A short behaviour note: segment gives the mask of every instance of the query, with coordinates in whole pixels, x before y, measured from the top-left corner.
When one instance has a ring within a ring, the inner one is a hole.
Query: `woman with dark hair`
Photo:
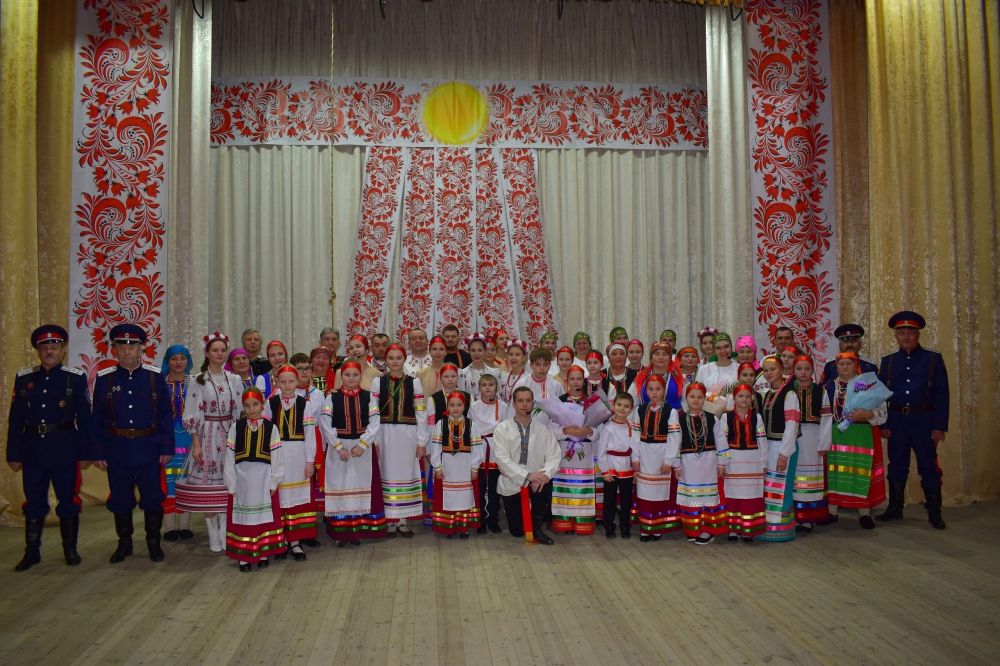
[[[194,363],[189,350],[184,345],[174,344],[167,349],[162,360],[161,373],[166,377],[174,428],[174,457],[163,466],[163,475],[166,492],[166,499],[163,504],[164,514],[164,539],[170,541],[193,538],[193,534],[189,527],[190,515],[179,510],[176,505],[176,480],[183,472],[191,442],[191,436],[184,427],[183,422],[184,405],[187,392],[187,382]]]

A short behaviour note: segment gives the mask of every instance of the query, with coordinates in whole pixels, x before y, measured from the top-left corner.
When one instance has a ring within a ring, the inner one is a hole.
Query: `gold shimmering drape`
[[[915,0],[888,2],[868,0],[866,7],[869,92],[870,306],[874,326],[868,344],[882,350],[893,349],[891,331],[885,326],[888,314],[903,308],[920,311],[929,320],[920,342],[943,353],[950,374],[951,416],[947,440],[939,447],[946,500],[961,501],[1000,495],[1000,455],[995,416],[1000,411],[999,366],[996,342],[1000,285],[998,274],[998,196],[1000,192],[1000,22],[996,3],[949,0]]]

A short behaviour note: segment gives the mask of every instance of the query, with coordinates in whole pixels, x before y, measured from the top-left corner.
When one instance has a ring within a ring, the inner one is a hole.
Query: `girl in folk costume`
[[[428,431],[434,433],[434,427],[448,417],[447,396],[451,393],[457,391],[466,394],[466,415],[471,401],[469,394],[459,390],[458,386],[460,371],[455,364],[445,363],[438,374],[440,389],[426,398],[426,408]],[[431,468],[428,461],[422,459],[420,463],[423,489],[423,497],[422,501],[424,512],[423,524],[429,527],[433,525],[433,510],[435,490],[434,476],[427,471]]]
[[[270,367],[268,372],[257,377],[254,384],[260,389],[266,398],[268,398],[277,392],[277,371],[288,362],[288,354],[286,346],[279,340],[273,340],[268,342],[265,351]]]
[[[368,356],[370,347],[370,344],[366,336],[358,334],[350,336],[346,348],[349,359],[355,361],[361,365],[362,370],[361,387],[366,390],[373,391],[373,387],[382,374],[370,364]],[[337,381],[335,388],[339,386],[341,381],[338,373]]]
[[[252,366],[249,353],[245,348],[238,348],[229,352],[225,366],[225,370],[234,374],[240,379],[244,390],[251,387],[255,386],[256,378],[252,371]]]
[[[715,535],[725,534],[727,529],[727,516],[718,481],[723,478],[730,456],[722,420],[703,410],[707,388],[697,381],[685,387],[686,410],[673,410],[670,415],[667,456],[671,459],[677,484],[677,503],[682,522],[683,530],[689,541],[704,545],[713,541]]]
[[[849,418],[851,424],[842,432],[839,427],[832,429],[832,442],[826,458],[829,516],[823,520],[824,524],[838,521],[839,508],[858,509],[861,528],[874,530],[875,524],[871,517],[871,509],[886,500],[881,435],[878,427],[886,422],[888,404],[884,402],[872,410],[855,410],[846,414],[845,407],[848,383],[861,372],[860,359],[856,352],[841,352],[835,357],[838,376],[826,383],[825,394],[832,405],[832,419],[839,423]]]
[[[623,539],[630,538],[630,517],[632,505],[634,472],[633,463],[639,460],[638,446],[640,433],[638,424],[628,421],[634,406],[634,399],[630,394],[624,393],[616,396],[613,405],[613,415],[610,420],[599,426],[596,437],[598,445],[598,465],[603,478],[603,520],[606,538],[615,538],[615,509],[617,508],[620,534]]]
[[[282,442],[283,473],[279,487],[279,502],[286,541],[289,545],[293,558],[298,561],[307,559],[299,541],[306,539],[315,539],[317,535],[315,512],[310,490],[311,478],[315,471],[315,427],[321,406],[296,393],[299,374],[293,366],[285,365],[278,370],[276,378],[278,391],[266,401],[263,416],[275,424]]]
[[[563,346],[558,349],[555,355],[557,370],[553,377],[557,381],[565,387],[567,382],[567,375],[569,368],[574,367],[574,362],[575,354],[572,348],[567,346]]]
[[[824,520],[828,514],[825,493],[824,455],[829,448],[832,428],[832,414],[829,398],[823,387],[813,381],[814,366],[811,357],[802,354],[795,359],[793,384],[800,407],[800,432],[793,494],[796,529],[810,533],[815,523]]]
[[[502,328],[496,328],[487,336],[493,338],[495,349],[495,354],[494,366],[502,370],[509,370],[507,363],[507,345],[510,340],[510,335]]]
[[[604,357],[599,351],[593,350],[586,354],[585,360],[587,375],[585,385],[585,391],[587,395],[597,392],[601,388],[605,378],[605,375],[603,371]],[[614,394],[608,394],[609,401],[613,402]],[[613,386],[608,388],[614,392]]]
[[[484,357],[486,365],[495,372],[501,367],[497,360],[497,347],[495,339],[488,333],[485,339],[485,348]]]
[[[360,545],[362,538],[377,538],[385,536],[385,518],[381,479],[375,443],[379,428],[378,402],[369,391],[361,388],[362,367],[356,360],[344,361],[340,371],[342,386],[326,395],[319,423],[325,446],[325,475],[324,492],[328,534],[341,548],[347,544]]]
[[[596,523],[596,513],[594,475],[594,448],[591,441],[592,432],[590,428],[568,426],[562,428],[559,438],[562,455],[559,470],[553,478],[552,495],[552,516],[551,527],[554,532],[587,535],[593,534]],[[565,393],[559,397],[564,402],[581,404],[586,396],[584,386],[584,370],[573,364],[568,370]]]
[[[189,380],[184,410],[184,426],[192,436],[192,443],[184,474],[176,480],[177,506],[181,511],[204,513],[211,552],[222,552],[225,547],[226,512],[229,498],[223,474],[226,450],[226,438],[233,423],[241,413],[240,397],[243,390],[241,380],[235,375],[225,371],[223,366],[227,356],[228,337],[217,331],[204,337],[206,358],[198,375]]]
[[[732,343],[731,338],[726,332],[720,332],[713,337],[714,351],[717,360],[702,365],[697,371],[696,380],[707,388],[709,395],[718,395],[736,383],[738,366],[732,359]]]
[[[758,401],[759,395],[754,387],[755,383],[758,378],[758,372],[755,368],[753,363],[749,362],[741,362],[737,368],[737,378],[733,388],[737,385],[742,384],[747,384],[754,390],[751,403],[751,408],[759,410]],[[727,396],[727,410],[731,411],[734,406],[734,397],[731,390]]]
[[[486,363],[486,337],[477,332],[465,339],[466,348],[471,356],[471,363],[459,371],[459,388],[474,399],[478,399],[479,379],[483,374],[493,370]]]
[[[478,470],[483,457],[482,441],[476,427],[466,414],[468,409],[468,394],[458,391],[453,391],[447,395],[447,416],[436,425],[430,447],[430,459],[436,486],[438,490],[434,498],[433,531],[451,538],[456,532],[461,539],[468,539],[470,528],[480,528],[480,513],[476,500],[478,493]]]
[[[469,410],[468,415],[483,441],[483,459],[479,470],[478,493],[477,504],[480,508],[482,521],[477,533],[485,533],[487,529],[493,533],[500,533],[499,518],[500,500],[497,491],[499,472],[491,446],[493,433],[496,425],[502,421],[513,417],[514,413],[511,407],[497,397],[498,382],[497,377],[491,374],[484,374],[479,381],[480,398],[473,403]]]
[[[644,346],[641,340],[637,339],[631,339],[626,346],[627,364],[627,368],[637,375],[643,370]]]
[[[174,457],[163,466],[163,484],[166,497],[163,503],[165,532],[163,538],[169,541],[192,538],[193,534],[189,528],[190,518],[189,514],[179,510],[176,504],[176,481],[183,473],[191,442],[191,434],[184,428],[183,417],[188,379],[194,363],[186,346],[177,344],[167,348],[163,358],[161,372],[166,378],[173,420],[174,442]]]
[[[794,374],[794,368],[795,360],[801,353],[797,347],[793,346],[788,346],[781,350],[779,357],[782,367],[782,374],[785,379],[789,380],[793,378]]]
[[[261,417],[265,399],[260,390],[253,386],[243,392],[241,398],[245,413],[228,429],[225,458],[225,485],[229,496],[227,510],[228,526],[225,541],[227,555],[238,561],[240,572],[249,572],[255,562],[260,570],[268,566],[268,557],[283,552],[286,547],[284,540],[277,495],[276,491],[283,475],[282,446],[277,425]]]
[[[440,374],[445,364],[444,359],[447,354],[447,346],[442,336],[435,336],[429,341],[428,352],[431,358],[431,364],[422,370],[417,372],[415,376],[419,378],[424,389],[425,395],[432,395],[441,389]],[[458,367],[453,364],[448,364],[456,368]]]
[[[762,368],[770,387],[762,396],[760,412],[764,422],[767,441],[767,466],[765,474],[765,532],[758,538],[768,541],[788,541],[795,538],[793,503],[794,481],[797,466],[800,411],[798,399],[791,382],[784,380],[782,362],[772,354],[762,361]]]
[[[527,359],[528,349],[527,343],[519,339],[511,339],[506,346],[508,372],[500,374],[499,396],[505,403],[511,404],[513,391],[525,377],[525,363]]]
[[[734,408],[720,418],[731,455],[724,478],[724,489],[729,531],[728,540],[734,542],[741,538],[743,542],[750,543],[765,531],[764,476],[767,456],[767,440],[763,420],[754,404],[754,392],[750,383],[738,383],[732,391]]]
[[[644,390],[646,381],[653,375],[657,375],[666,382],[671,371],[672,365],[668,344],[657,341],[650,347],[650,365],[639,372],[633,386],[634,396],[638,398],[638,404],[645,404],[648,400],[648,396]]]
[[[637,373],[626,366],[627,354],[625,346],[617,341],[607,347],[608,366],[601,384],[601,388],[610,399],[612,389],[616,393],[627,392],[633,384]]]
[[[307,440],[306,445],[313,449],[314,471],[310,478],[310,496],[314,514],[314,523],[318,537],[318,525],[315,518],[323,516],[325,509],[325,499],[323,495],[325,457],[321,431],[318,427],[313,427],[314,436],[311,440]],[[324,392],[313,385],[313,364],[311,358],[302,353],[297,353],[291,357],[291,363],[296,369],[298,376],[298,382],[295,390],[296,394],[305,398],[309,404],[309,410],[316,415],[317,426],[324,400]],[[317,547],[321,545],[316,536],[301,538],[301,543],[310,547]],[[331,369],[327,368],[327,373],[334,374]]]
[[[676,485],[671,483],[672,463],[667,454],[669,430],[668,426],[671,409],[664,401],[666,388],[663,379],[654,375],[646,381],[646,390],[650,401],[638,407],[639,439],[637,450],[633,453],[635,478],[636,511],[640,528],[640,541],[659,540],[663,534],[678,530],[680,525],[676,504]]]
[[[428,432],[424,395],[420,380],[403,374],[406,352],[399,344],[392,344],[387,348],[386,359],[388,373],[378,379],[372,390],[372,398],[378,404],[380,425],[377,443],[384,502],[389,536],[394,537],[397,533],[404,538],[411,538],[413,533],[403,520],[422,517],[420,460],[427,454]]]

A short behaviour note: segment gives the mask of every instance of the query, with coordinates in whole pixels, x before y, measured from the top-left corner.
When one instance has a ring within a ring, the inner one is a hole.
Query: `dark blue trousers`
[[[26,500],[23,506],[23,512],[26,518],[31,519],[45,518],[50,509],[48,501],[50,483],[53,488],[58,501],[55,513],[61,518],[69,518],[80,514],[79,483],[79,464],[75,461],[47,461],[41,462],[24,463],[22,469],[22,486]]]
[[[165,496],[161,486],[160,466],[158,462],[137,464],[117,463],[109,462],[107,471],[110,491],[107,507],[112,513],[131,513],[136,506],[135,489],[138,488],[140,498],[137,505],[144,511],[162,511],[161,506]]]
[[[909,474],[911,451],[915,454],[917,461],[917,469],[923,484],[930,487],[940,486],[942,473],[938,463],[936,446],[931,440],[931,418],[929,414],[912,414],[908,415],[894,415],[888,445],[889,460],[888,471],[889,482],[905,483]]]

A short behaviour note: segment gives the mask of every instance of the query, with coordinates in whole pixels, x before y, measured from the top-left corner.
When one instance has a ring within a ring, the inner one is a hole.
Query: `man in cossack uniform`
[[[110,563],[119,563],[133,553],[132,540],[133,529],[132,512],[136,505],[135,488],[139,491],[139,505],[145,513],[146,540],[150,559],[155,562],[162,561],[165,556],[160,545],[164,494],[160,484],[160,466],[169,461],[174,452],[173,426],[168,389],[158,367],[140,363],[147,337],[141,328],[133,324],[120,324],[111,329],[110,336],[119,363],[99,372],[95,383],[93,419],[95,452],[93,457],[98,467],[107,470],[110,492],[107,507],[114,515],[118,544],[110,559]]]
[[[882,434],[888,437],[889,464],[888,469],[889,501],[887,510],[876,519],[884,522],[902,518],[906,482],[908,477],[911,451],[915,454],[930,525],[939,530],[946,527],[942,517],[941,470],[938,463],[937,446],[944,439],[948,428],[949,410],[949,391],[947,371],[941,354],[919,345],[920,331],[927,324],[922,316],[912,311],[901,311],[890,318],[888,326],[894,330],[899,350],[882,358],[879,373],[880,380],[894,393],[888,402],[888,419],[882,429]]]
[[[838,340],[840,352],[854,351],[859,357],[862,373],[875,372],[879,371],[876,365],[861,356],[862,339],[865,334],[864,328],[858,324],[849,323],[840,325],[833,333]],[[836,359],[831,359],[824,366],[819,383],[824,384],[837,376]]]
[[[14,570],[23,571],[40,562],[41,537],[49,507],[48,500],[50,483],[55,491],[65,562],[72,567],[81,563],[81,559],[76,549],[79,525],[79,461],[87,458],[90,451],[91,415],[86,374],[81,369],[62,365],[68,334],[61,326],[42,325],[31,334],[31,342],[39,357],[40,365],[23,369],[16,376],[9,415],[6,459],[11,469],[22,472],[26,546],[24,555]]]

